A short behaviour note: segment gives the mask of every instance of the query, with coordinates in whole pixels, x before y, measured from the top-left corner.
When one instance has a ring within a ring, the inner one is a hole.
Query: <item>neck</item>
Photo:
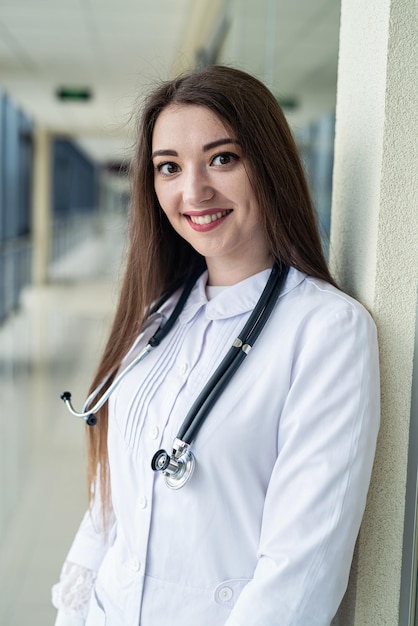
[[[274,263],[273,259],[270,255],[266,258],[262,259],[254,259],[250,265],[246,263],[220,262],[216,259],[206,259],[208,270],[208,286],[231,286],[240,282],[266,269],[272,268]]]

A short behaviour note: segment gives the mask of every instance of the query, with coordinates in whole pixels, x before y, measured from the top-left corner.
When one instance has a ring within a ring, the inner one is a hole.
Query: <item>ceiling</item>
[[[241,67],[257,75],[268,84],[278,97],[296,99],[298,106],[287,114],[293,124],[303,124],[333,106],[335,101],[340,3],[336,0],[151,0],[0,0],[0,86],[34,121],[56,133],[72,136],[91,156],[102,162],[119,160],[129,153],[131,120],[137,99],[159,79],[164,79],[195,65],[198,51],[205,50],[207,58]],[[85,102],[60,102],[55,93],[62,87],[91,89],[93,97]]]

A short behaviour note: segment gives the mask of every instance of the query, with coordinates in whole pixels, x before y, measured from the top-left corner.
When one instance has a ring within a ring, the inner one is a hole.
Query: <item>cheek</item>
[[[176,219],[177,213],[173,206],[170,203],[170,198],[167,198],[167,194],[162,193],[155,190],[156,195],[160,209],[163,215],[164,215],[168,222],[174,230],[178,231],[178,224]]]
[[[157,199],[164,213],[169,217],[173,210],[174,203],[173,194],[166,188],[162,185],[155,183],[154,188]]]

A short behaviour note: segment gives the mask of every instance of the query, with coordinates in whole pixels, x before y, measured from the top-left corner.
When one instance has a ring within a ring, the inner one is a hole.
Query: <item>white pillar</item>
[[[51,240],[51,205],[52,183],[51,137],[47,129],[39,127],[35,129],[34,138],[33,196],[32,201],[33,254],[33,282],[37,285],[47,284],[48,280],[48,270],[50,258]]]
[[[417,0],[342,0],[332,223],[331,232],[331,266],[342,287],[363,302],[371,311],[378,326],[381,358],[382,402],[382,421],[368,504],[359,539],[357,558],[345,604],[341,610],[341,624],[360,626],[394,626],[398,624],[406,479],[418,272],[418,61],[417,54],[418,32]]]

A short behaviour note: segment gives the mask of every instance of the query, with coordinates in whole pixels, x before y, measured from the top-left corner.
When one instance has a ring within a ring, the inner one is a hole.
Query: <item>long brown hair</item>
[[[233,131],[241,146],[248,165],[250,180],[259,205],[265,237],[273,257],[308,274],[334,284],[324,258],[315,213],[296,146],[283,112],[272,94],[260,81],[244,72],[224,66],[213,66],[161,84],[147,99],[138,126],[135,156],[131,164],[132,193],[130,221],[130,237],[126,268],[119,301],[110,335],[92,387],[98,385],[106,376],[114,374],[138,333],[150,304],[172,285],[179,281],[201,256],[174,231],[160,207],[154,189],[154,172],[151,157],[153,128],[161,111],[171,104],[201,105],[211,110]],[[109,471],[107,456],[107,405],[99,411],[97,425],[89,430],[89,483],[94,487],[98,478],[103,502],[108,506],[110,501]]]

